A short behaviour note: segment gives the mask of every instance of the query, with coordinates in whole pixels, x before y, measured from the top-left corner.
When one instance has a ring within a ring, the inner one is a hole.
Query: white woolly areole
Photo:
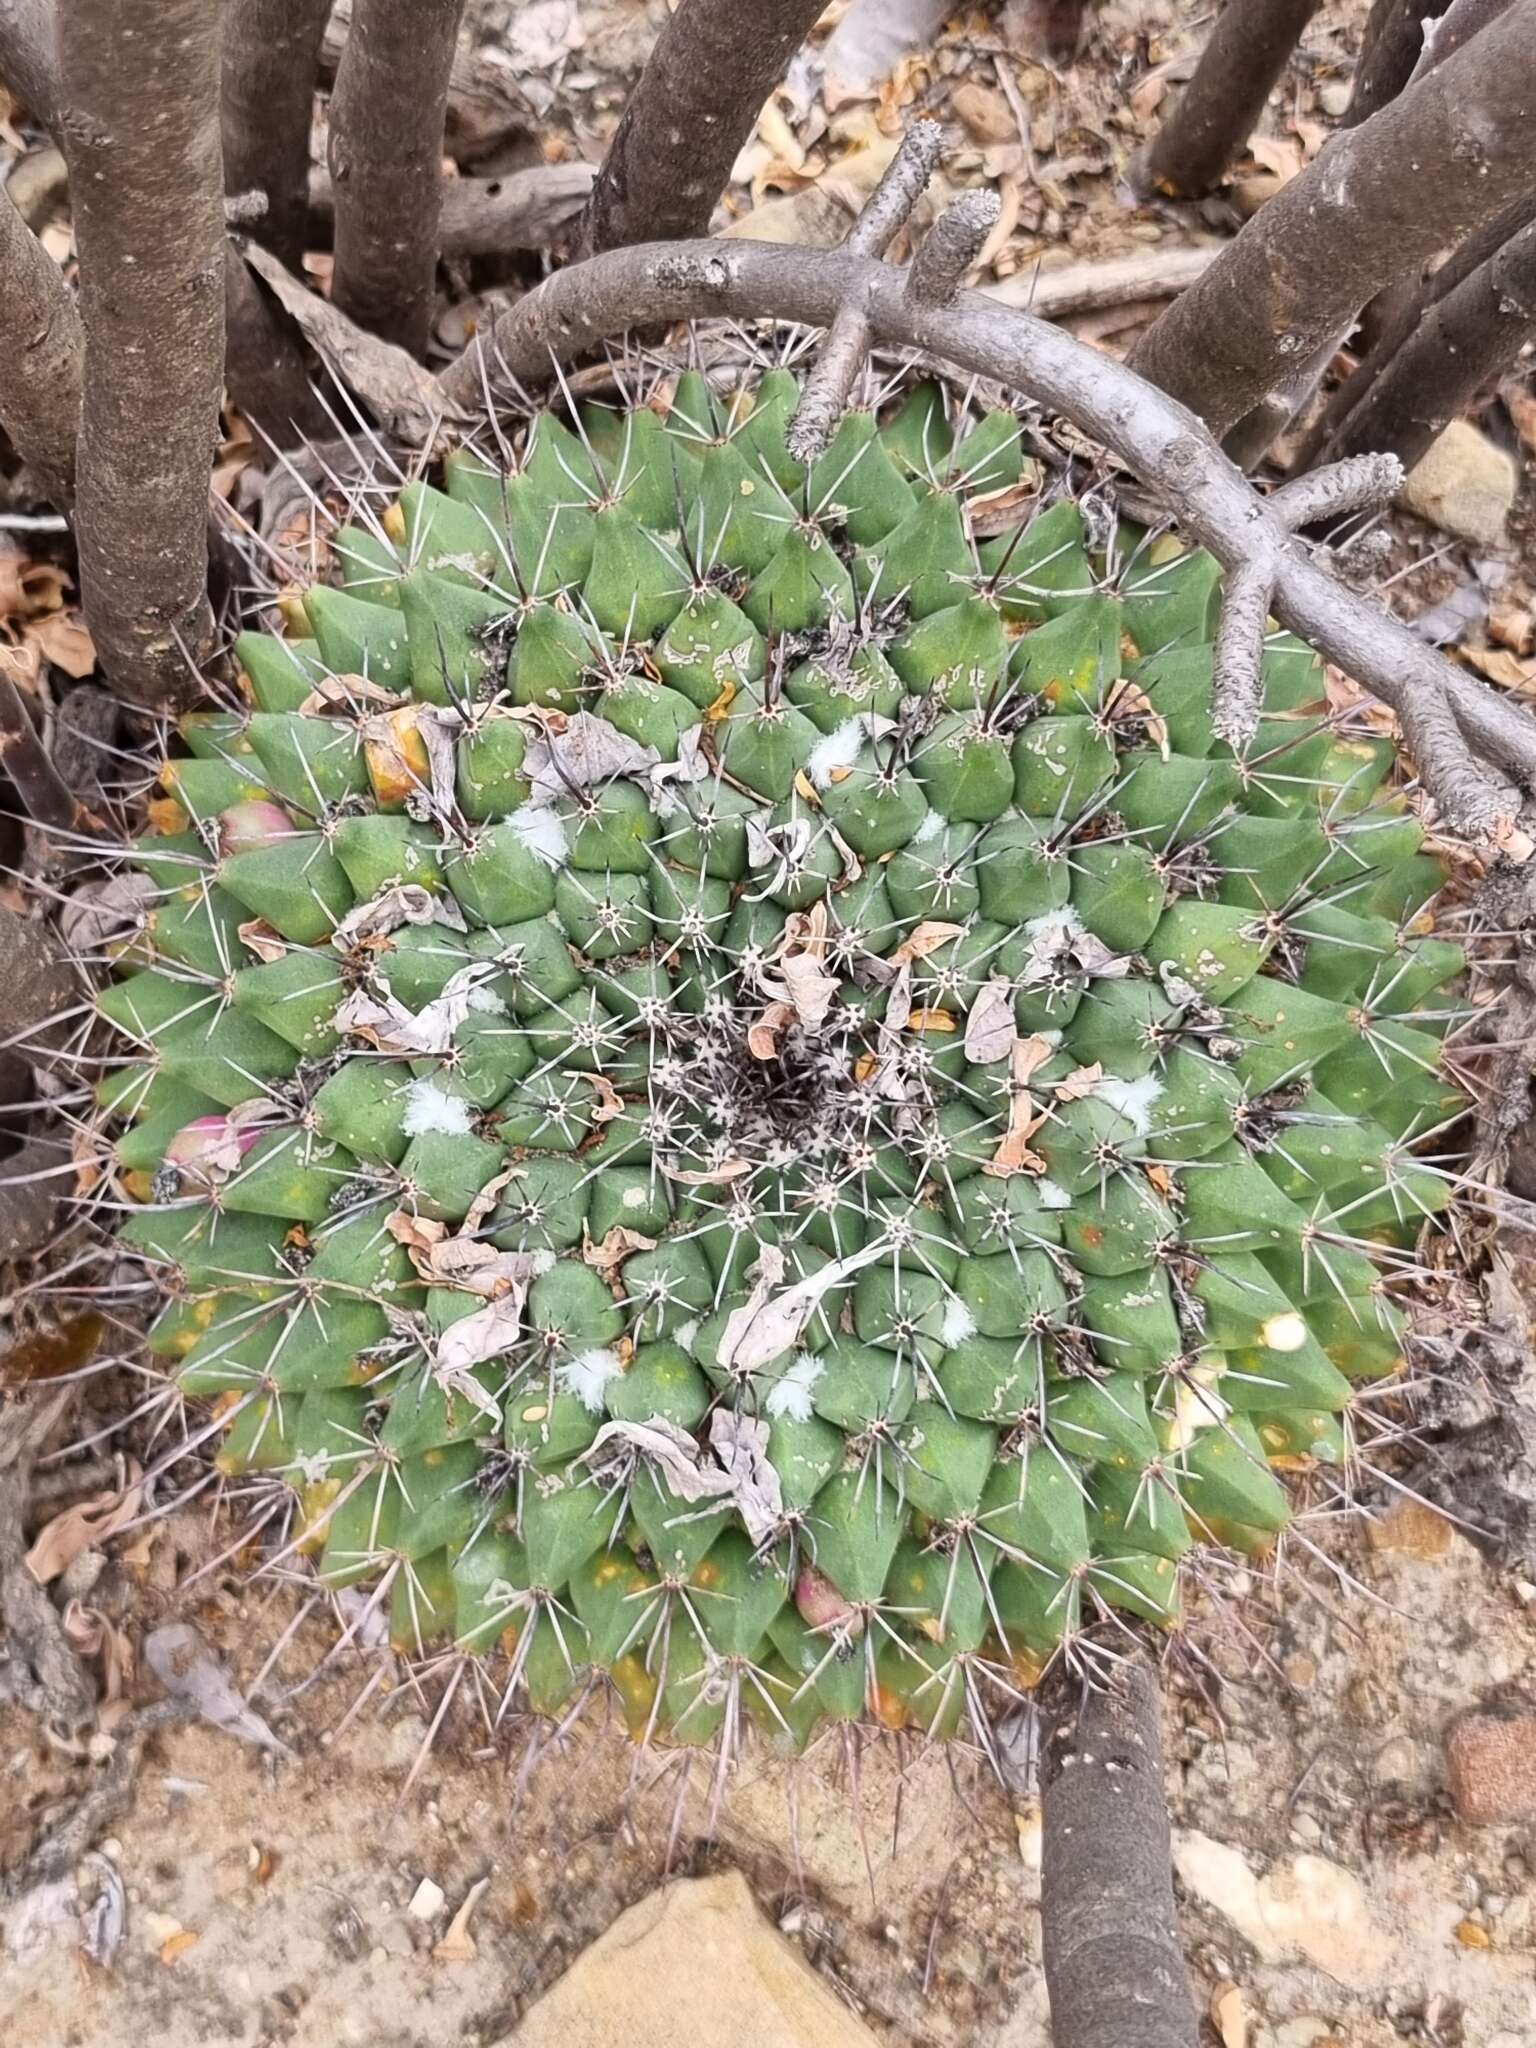
[[[685,1351],[692,1351],[700,1326],[699,1319],[695,1318],[682,1323],[674,1332],[672,1340]]]
[[[854,716],[820,739],[807,758],[806,770],[814,786],[821,789],[830,783],[835,771],[852,767],[864,742],[864,719],[860,716]]]
[[[406,1088],[402,1129],[406,1135],[413,1136],[427,1133],[468,1134],[472,1129],[470,1105],[462,1099],[448,1095],[431,1079],[417,1079]]]
[[[506,1004],[487,986],[482,985],[468,990],[466,999],[469,1010],[490,1014],[506,1015]]]
[[[1081,935],[1085,929],[1079,916],[1073,907],[1068,903],[1026,923],[1023,928],[1026,935],[1032,943],[1045,935],[1063,931],[1073,937]]]
[[[1041,1207],[1048,1210],[1063,1210],[1072,1208],[1072,1198],[1069,1192],[1048,1178],[1042,1178],[1035,1183],[1035,1190]]]
[[[966,1304],[956,1295],[951,1294],[946,1300],[940,1332],[940,1341],[946,1346],[951,1347],[975,1334],[976,1326],[974,1315]]]
[[[558,1254],[551,1248],[541,1248],[529,1253],[529,1265],[536,1278],[554,1269],[558,1261]]]
[[[505,821],[519,840],[550,867],[557,868],[563,864],[568,850],[568,836],[563,818],[553,809],[531,803],[524,804],[509,814]]]
[[[946,821],[937,810],[929,809],[913,834],[909,844],[918,845],[930,842],[943,833]]]
[[[555,1377],[561,1389],[576,1396],[590,1413],[600,1413],[604,1404],[604,1389],[609,1381],[622,1374],[623,1367],[615,1351],[606,1348],[586,1350],[577,1354],[557,1367]]]
[[[1163,1082],[1153,1072],[1132,1080],[1124,1080],[1111,1076],[1103,1076],[1095,1086],[1094,1094],[1132,1122],[1138,1136],[1147,1136],[1152,1126],[1151,1110],[1165,1091]]]
[[[813,1412],[813,1391],[825,1370],[823,1362],[812,1353],[802,1352],[796,1354],[788,1368],[770,1387],[764,1399],[764,1408],[770,1418],[788,1418],[801,1421],[810,1419]]]

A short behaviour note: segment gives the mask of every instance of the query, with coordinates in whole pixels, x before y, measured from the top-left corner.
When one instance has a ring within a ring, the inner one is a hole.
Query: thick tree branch
[[[737,155],[794,53],[822,13],[822,0],[757,0],[748,8],[738,0],[683,0],[663,27],[620,122],[592,194],[578,241],[584,255],[649,240],[678,239],[704,233]]]
[[[1269,95],[1321,0],[1227,0],[1182,96],[1130,174],[1134,186],[1143,192],[1198,199],[1216,188],[1253,131]]]
[[[1412,77],[1424,46],[1424,24],[1445,13],[1452,0],[1374,0],[1362,37],[1350,101],[1341,121],[1345,128],[1361,125],[1397,97]]]
[[[441,381],[445,409],[472,408],[484,384],[514,405],[517,392],[623,330],[692,317],[779,318],[828,328],[845,302],[857,301],[882,344],[917,349],[981,376],[993,378],[1070,417],[1167,498],[1186,535],[1232,570],[1261,550],[1274,550],[1274,611],[1280,619],[1395,709],[1437,699],[1455,713],[1444,725],[1418,719],[1433,748],[1415,757],[1419,772],[1454,830],[1490,835],[1520,807],[1514,779],[1536,788],[1536,721],[1428,649],[1390,612],[1339,582],[1225,457],[1190,412],[1135,374],[1056,328],[977,293],[962,291],[942,306],[926,304],[909,292],[903,271],[849,252],[706,240],[619,250],[556,274],[522,300],[462,356]]]
[[[58,74],[54,45],[53,0],[0,0],[0,78],[38,122],[52,131],[59,103]]]
[[[224,239],[219,121],[219,0],[58,0],[60,82],[69,114],[62,124],[80,266],[86,364],[77,468],[77,531],[85,612],[106,674],[119,690],[157,704],[190,692],[193,666],[210,655],[215,632],[206,590],[209,472],[217,437],[224,350]]]
[[[443,181],[440,199],[439,248],[443,257],[502,253],[510,250],[543,249],[581,213],[595,181],[592,167],[583,162],[534,166],[489,178],[462,177]],[[334,189],[327,173],[311,173],[309,188],[311,248],[329,243],[334,229]]]
[[[77,306],[59,270],[4,194],[0,194],[0,422],[43,494],[62,510],[72,503],[76,439],[79,423],[84,340]]]
[[[312,115],[321,39],[331,0],[226,0],[223,59],[222,124],[226,192],[235,196],[257,191],[266,197],[266,213],[252,225],[252,233],[291,269],[298,270],[304,253],[308,216],[308,182]]]
[[[329,164],[335,192],[335,266],[332,299],[357,323],[421,357],[430,336],[437,257],[442,160],[448,89],[463,0],[356,0],[330,106]]]
[[[1429,307],[1421,323],[1343,420],[1340,430],[1325,446],[1325,460],[1376,449],[1390,451],[1410,468],[1450,421],[1491,394],[1500,377],[1513,365],[1524,344],[1536,336],[1536,222],[1530,222],[1458,285]]]
[[[1370,123],[1333,137],[1315,161],[1269,202],[1197,284],[1175,301],[1144,335],[1131,360],[1140,371],[1202,414],[1218,435],[1227,431],[1283,379],[1288,368],[1317,349],[1383,286],[1483,224],[1536,182],[1536,0],[1518,0],[1472,42],[1410,86]]]
[[[1070,1672],[1058,1667],[1041,1688],[1040,1784],[1043,1821],[1042,1902],[1043,1957],[1055,2048],[1195,2048],[1199,2033],[1178,1934],[1171,1873],[1170,1832],[1165,1802],[1157,1684],[1151,1670],[1139,1665],[1122,1674],[1109,1692],[1090,1692]]]
[[[1451,0],[1451,5],[1435,17],[1433,10],[1426,9],[1422,48],[1412,74],[1415,81],[1435,65],[1446,60],[1506,10],[1512,0]]]

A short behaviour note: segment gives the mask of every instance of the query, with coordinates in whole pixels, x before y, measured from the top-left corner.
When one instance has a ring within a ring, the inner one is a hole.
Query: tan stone
[[[1409,473],[1400,496],[1406,507],[1446,532],[1480,546],[1501,547],[1506,541],[1505,523],[1517,489],[1518,475],[1512,458],[1469,423],[1457,420],[1448,425]]]
[[[1473,1711],[1460,1717],[1449,1729],[1444,1742],[1449,1789],[1459,1818],[1473,1825],[1494,1825],[1536,1821],[1536,1711],[1516,1712]]]
[[[874,2036],[761,1914],[742,1875],[732,1874],[668,1884],[625,1912],[504,2039],[503,2048],[609,2048],[616,2041],[635,2048],[730,2048],[875,2048]]]

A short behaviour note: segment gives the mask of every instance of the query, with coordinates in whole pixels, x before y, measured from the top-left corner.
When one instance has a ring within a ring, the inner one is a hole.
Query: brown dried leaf
[[[1138,720],[1144,724],[1150,741],[1158,748],[1161,758],[1166,762],[1170,757],[1170,740],[1166,721],[1157,711],[1146,691],[1128,677],[1121,677],[1112,688],[1105,702],[1104,715],[1107,720]]]
[[[607,1282],[615,1280],[620,1263],[633,1252],[656,1249],[657,1240],[640,1232],[614,1224],[599,1242],[583,1237],[582,1262],[599,1272]]]
[[[795,1020],[796,1012],[792,1004],[781,1001],[770,1003],[747,1031],[747,1045],[752,1057],[761,1062],[777,1057],[781,1033]]]
[[[299,715],[323,715],[332,709],[355,714],[365,704],[388,710],[407,703],[407,696],[361,676],[349,674],[338,674],[319,679],[298,708]]]
[[[1053,1092],[1059,1101],[1069,1102],[1089,1097],[1104,1074],[1101,1061],[1073,1069],[1060,1083],[1055,1085]]]
[[[599,1126],[623,1114],[625,1104],[606,1076],[599,1073],[587,1076],[598,1097],[598,1104],[592,1114],[593,1124]]]
[[[373,412],[388,435],[396,435],[416,446],[433,443],[445,422],[460,416],[448,403],[438,379],[405,350],[362,330],[335,306],[309,290],[277,260],[253,242],[240,245],[246,261],[295,322],[343,387],[354,391]]]
[[[93,673],[98,663],[94,640],[77,613],[60,612],[47,617],[29,622],[22,629],[23,641],[39,648],[44,657],[74,679],[80,679]]]
[[[1485,648],[1463,647],[1460,651],[1465,662],[1491,681],[1508,689],[1528,694],[1536,685],[1536,662],[1520,660],[1516,655],[1504,648]]]
[[[285,957],[289,949],[288,944],[265,919],[253,918],[237,925],[237,934],[250,951],[263,963],[270,964]]]
[[[490,1877],[483,1877],[472,1886],[443,1936],[433,1948],[434,1960],[444,1963],[475,1961],[478,1952],[477,1946],[470,1932],[470,1922],[477,1905],[490,1883]]]
[[[963,927],[959,924],[925,920],[919,924],[913,932],[889,957],[890,964],[895,967],[923,959],[962,932]]]
[[[1051,1118],[1050,1110],[1038,1110],[1028,1087],[1029,1078],[1054,1050],[1038,1033],[1029,1037],[1015,1039],[1010,1056],[1010,1102],[1008,1126],[992,1159],[983,1163],[982,1173],[1002,1179],[1019,1172],[1042,1176],[1048,1171],[1048,1162],[1028,1146],[1028,1139]]]
[[[967,1059],[976,1064],[990,1064],[1008,1056],[1015,1037],[1014,1003],[1012,986],[1007,980],[990,979],[973,1001],[966,1020],[964,1048]]]
[[[25,1559],[27,1569],[40,1586],[50,1583],[86,1550],[100,1545],[137,1516],[142,1497],[138,1466],[133,1465],[129,1482],[122,1492],[107,1490],[69,1507],[42,1525]]]

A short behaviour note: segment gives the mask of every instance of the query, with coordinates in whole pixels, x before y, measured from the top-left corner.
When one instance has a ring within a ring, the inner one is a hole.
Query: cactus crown
[[[1066,498],[1036,513],[1017,418],[923,381],[847,416],[808,473],[785,446],[797,380],[774,368],[729,397],[692,371],[649,408],[538,414],[508,467],[467,451],[331,542],[339,576],[282,602],[289,632],[237,643],[249,710],[190,714],[138,861],[156,902],[100,1007],[135,1047],[102,1090],[136,1212],[123,1236],[172,1280],[151,1344],[223,1418],[222,1467],[279,1476],[294,1494],[293,1536],[331,1587],[387,1578],[396,1642],[506,1651],[537,1708],[555,1710],[597,1669],[612,1678],[635,1730],[704,1741],[748,1712],[776,1742],[799,1746],[823,1719],[876,1715],[946,1733],[1100,1617],[1177,1618],[1181,1561],[1195,1543],[1264,1550],[1290,1513],[1276,1469],[1345,1459],[1353,1385],[1393,1371],[1401,1328],[1377,1262],[1446,1199],[1446,1180],[1410,1149],[1452,1113],[1434,999],[1461,961],[1418,917],[1440,880],[1379,740],[1339,734],[1306,647],[1272,638],[1260,735],[1239,760],[1211,732],[1213,561],[1086,524]]]

